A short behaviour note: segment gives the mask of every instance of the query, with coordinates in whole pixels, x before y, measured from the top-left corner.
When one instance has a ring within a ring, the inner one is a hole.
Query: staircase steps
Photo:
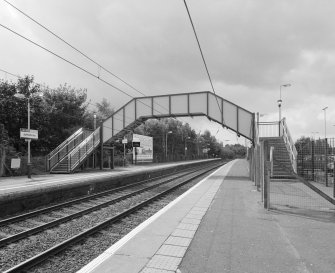
[[[262,138],[262,140],[267,140],[269,144],[270,147],[274,147],[273,154],[273,172],[271,178],[273,180],[279,179],[282,180],[286,180],[291,181],[295,179],[294,172],[288,152],[283,139],[282,137],[273,137],[269,138]]]

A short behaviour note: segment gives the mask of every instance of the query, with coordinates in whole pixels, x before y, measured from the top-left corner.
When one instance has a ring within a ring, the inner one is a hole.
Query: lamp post
[[[96,166],[96,153],[94,148],[93,153],[93,167],[95,170]],[[96,119],[97,117],[95,113],[94,112],[93,119],[93,129],[95,133],[96,127]],[[93,145],[95,144],[94,133],[93,135]]]
[[[280,85],[280,93],[279,100],[277,101],[279,109],[279,123],[281,120],[281,109],[282,101],[281,88],[284,87],[289,87],[292,85],[290,84],[282,84],[284,85]]]
[[[187,139],[190,139],[190,137],[186,137],[184,140],[184,151],[185,161],[187,157]]]
[[[324,126],[325,130],[325,140],[327,138],[326,129],[326,111],[328,107],[329,106],[325,107],[322,109],[324,112],[324,118],[325,128]]]
[[[28,130],[30,130],[30,99],[29,97],[25,97],[24,95],[20,93],[17,93],[13,96],[19,99],[27,99],[28,123]],[[28,151],[27,168],[27,172],[28,178],[31,178],[31,152],[30,145],[31,139],[27,139],[28,147]]]
[[[167,161],[167,140],[168,134],[172,134],[173,132],[172,131],[168,131],[167,133],[166,131],[165,145],[165,161]]]

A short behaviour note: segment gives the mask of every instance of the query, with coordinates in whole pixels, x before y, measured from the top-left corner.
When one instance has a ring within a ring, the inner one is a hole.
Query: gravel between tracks
[[[134,205],[154,194],[159,191],[155,189],[151,191],[143,193],[84,216],[63,224],[59,226],[40,233],[33,236],[28,239],[24,239],[16,243],[11,244],[0,249],[0,270],[3,271],[10,268],[19,263],[24,261],[56,244],[61,242],[93,226],[100,222],[117,214],[122,211],[127,207]],[[80,247],[80,244],[61,255],[55,257],[55,259],[46,263],[41,267],[31,272],[74,272],[80,268],[100,253],[125,235],[139,224],[163,207],[177,196],[175,193],[181,190],[179,190],[158,202],[159,205],[148,206],[144,213],[138,212],[135,218],[129,222],[125,221],[112,225],[112,227],[96,234],[82,243],[86,247]],[[44,217],[40,216],[34,219],[41,222]],[[191,186],[183,186],[184,191]],[[169,186],[161,186],[160,191],[164,188]],[[97,244],[96,240],[100,242]]]
[[[98,256],[103,252],[144,221],[153,215],[191,187],[201,180],[197,179],[198,180],[183,186],[167,196],[161,199],[121,221],[108,227],[101,231],[91,236],[82,242],[77,244],[70,249],[57,255],[51,260],[49,260],[43,264],[39,265],[38,268],[33,268],[28,272],[42,273],[75,272],[82,268],[85,265]]]

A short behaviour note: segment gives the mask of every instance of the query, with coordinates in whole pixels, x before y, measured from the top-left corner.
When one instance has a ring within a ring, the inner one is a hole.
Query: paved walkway
[[[235,273],[247,272],[252,273],[335,273],[335,268],[335,226],[334,222],[321,221],[271,212],[264,210],[260,202],[260,195],[248,178],[248,163],[242,159],[225,166],[202,182],[141,225],[81,270],[78,272],[154,273],[220,273],[224,272]]]
[[[277,273],[307,273],[311,272],[320,273],[335,273],[335,232],[335,223],[318,221],[311,219],[280,214],[276,214],[264,210],[259,202],[260,198],[259,193],[254,191],[250,181],[229,179],[229,176],[221,186],[209,210],[203,220],[177,272],[186,273],[216,273],[220,272]],[[237,170],[239,165],[235,164],[231,171]]]

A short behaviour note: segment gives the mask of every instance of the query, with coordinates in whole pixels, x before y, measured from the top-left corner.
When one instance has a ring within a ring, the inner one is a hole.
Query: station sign
[[[34,130],[30,129],[20,128],[20,138],[29,139],[33,139],[37,140],[38,138],[38,130]]]
[[[140,147],[140,139],[135,137],[133,139],[133,147]]]

